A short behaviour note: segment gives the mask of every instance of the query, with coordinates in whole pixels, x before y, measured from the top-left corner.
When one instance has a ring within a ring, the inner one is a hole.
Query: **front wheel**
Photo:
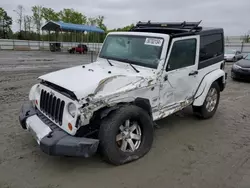
[[[194,112],[197,116],[202,118],[205,119],[211,118],[215,113],[218,107],[219,102],[220,98],[220,88],[217,82],[214,82],[211,86],[209,90],[205,100],[202,106],[193,106],[193,110]]]
[[[102,120],[99,133],[100,144],[100,148],[105,160],[110,163],[116,165],[121,165],[138,159],[148,153],[151,148],[153,140],[153,122],[148,113],[141,108],[133,105],[127,105],[129,106],[124,106],[110,113],[106,118]]]

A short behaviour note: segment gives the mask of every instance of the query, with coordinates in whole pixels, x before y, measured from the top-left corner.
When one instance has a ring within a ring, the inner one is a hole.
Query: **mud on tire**
[[[117,165],[121,165],[138,159],[148,153],[151,148],[153,140],[153,122],[149,115],[146,111],[139,107],[132,105],[127,105],[121,107],[116,110],[111,112],[107,117],[102,120],[100,127],[99,135],[100,143],[100,149],[101,153],[106,161],[112,164]],[[120,140],[120,131],[126,126],[127,120],[130,120],[131,130],[134,125],[132,122],[136,122],[141,127],[137,129],[141,131],[140,144],[137,144],[137,149],[133,151],[124,151],[120,148],[126,148],[122,146],[124,139]]]

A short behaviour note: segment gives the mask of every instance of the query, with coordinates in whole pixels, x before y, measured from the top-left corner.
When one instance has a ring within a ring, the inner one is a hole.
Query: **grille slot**
[[[41,91],[40,102],[40,107],[41,111],[54,121],[59,124],[62,125],[63,114],[64,106],[65,108],[65,103],[64,101],[60,99],[55,96],[54,96],[48,92],[44,90]]]

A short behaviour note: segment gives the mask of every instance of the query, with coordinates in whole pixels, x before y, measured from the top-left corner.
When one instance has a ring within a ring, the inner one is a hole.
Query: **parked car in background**
[[[235,50],[227,50],[225,53],[224,57],[225,61],[231,61],[235,62],[243,58],[243,54],[239,51]]]
[[[246,57],[239,61],[235,63],[234,64],[232,67],[231,72],[231,76],[234,80],[238,79],[236,80],[246,80],[250,81],[250,54],[246,56]]]
[[[88,48],[87,45],[83,44],[78,44],[78,46],[76,47],[69,48],[68,51],[70,53],[77,53],[75,52],[80,53],[84,53],[88,52]]]
[[[62,51],[62,47],[63,47],[62,43],[58,42],[53,42],[49,43],[50,45],[50,51],[53,52],[61,52]]]

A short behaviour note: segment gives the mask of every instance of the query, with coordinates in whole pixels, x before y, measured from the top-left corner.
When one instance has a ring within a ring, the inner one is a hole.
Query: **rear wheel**
[[[127,163],[138,159],[148,153],[152,145],[153,139],[153,123],[148,113],[142,109],[136,106],[128,105],[129,106],[124,106],[112,112],[102,121],[99,132],[100,146],[101,151],[106,161],[115,165],[119,165]]]
[[[207,119],[212,117],[215,113],[218,107],[220,96],[220,88],[217,82],[214,82],[211,86],[209,90],[205,100],[202,106],[193,106],[193,110],[196,115],[204,119]]]

